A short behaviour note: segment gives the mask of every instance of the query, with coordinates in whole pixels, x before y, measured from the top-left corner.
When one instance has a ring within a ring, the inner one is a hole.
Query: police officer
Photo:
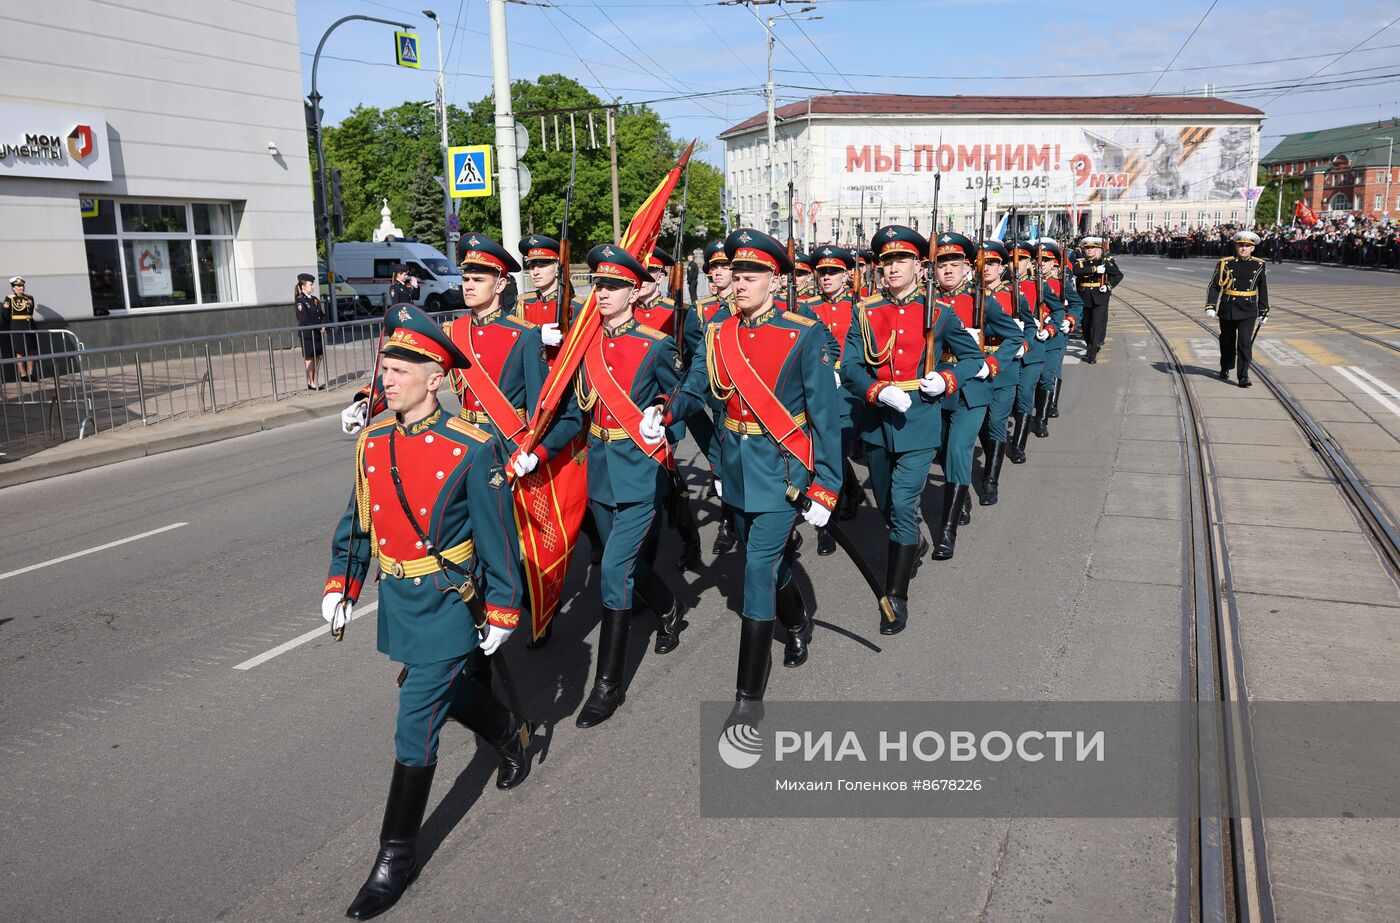
[[[26,292],[26,280],[17,276],[9,280],[12,291],[0,305],[0,313],[5,321],[5,327],[12,332],[11,336],[14,356],[22,360],[17,363],[17,380],[33,381],[33,362],[22,359],[37,353],[37,338],[35,334],[35,299]]]
[[[668,469],[674,464],[666,438],[662,409],[680,380],[680,361],[673,339],[635,320],[634,310],[649,272],[621,246],[599,245],[587,255],[602,326],[586,350],[577,384],[580,407],[590,413],[588,481],[589,506],[604,542],[600,576],[603,616],[598,638],[595,684],[575,723],[585,729],[606,721],[624,700],[623,677],[634,592],[660,619],[654,650],[661,655],[677,648],[685,622],[673,593],[652,567],[664,504],[672,486]]]
[[[1006,453],[1008,437],[1008,419],[1014,404],[1023,367],[1021,360],[1027,351],[1026,330],[1034,331],[1034,319],[1029,306],[1014,283],[1014,275],[1004,275],[1003,269],[1010,269],[1010,251],[1000,240],[986,240],[981,243],[985,308],[988,319],[983,330],[983,350],[994,354],[1000,371],[992,378],[993,391],[986,417],[979,435],[983,452],[983,475],[979,502],[983,505],[995,505],[999,498],[999,479]],[[1008,330],[1001,315],[1011,320],[1017,327],[1017,337],[1011,341],[1004,340],[1004,332]]]
[[[806,661],[814,624],[793,578],[786,550],[799,514],[814,527],[825,526],[838,500],[840,484],[838,405],[827,331],[815,321],[773,307],[783,274],[792,269],[784,248],[773,238],[753,228],[740,228],[729,235],[724,245],[733,269],[736,314],[710,325],[669,415],[684,418],[713,397],[723,402],[722,425],[726,432],[721,475],[726,501],[735,509],[738,538],[746,548],[735,709],[730,720],[758,721],[766,685],[775,618],[782,621],[788,633],[783,665],[796,668]]]
[[[547,357],[551,365],[563,336],[559,324],[558,301],[561,291],[561,245],[557,240],[543,235],[530,235],[520,241],[518,248],[535,290],[517,300],[515,310],[517,316],[539,327],[542,341],[547,348]]]
[[[886,588],[892,611],[881,614],[880,633],[893,635],[903,630],[908,618],[908,588],[916,566],[928,547],[920,533],[920,511],[923,491],[934,456],[943,441],[943,403],[983,369],[983,353],[950,306],[926,303],[929,292],[920,279],[920,262],[929,252],[929,241],[905,226],[893,225],[879,229],[872,245],[879,258],[889,290],[860,301],[843,351],[841,377],[847,389],[864,402],[863,412],[856,420],[856,438],[864,442],[875,501],[889,529]],[[940,370],[934,365],[947,348],[959,360],[953,368]],[[931,349],[926,333],[933,330]]]
[[[300,329],[299,336],[301,349],[305,364],[306,381],[308,390],[325,390],[324,382],[319,387],[316,383],[318,366],[324,369],[324,340],[322,328],[326,321],[326,315],[315,292],[315,277],[308,273],[299,273],[297,279],[297,284],[294,291],[294,303],[296,318]]]
[[[958,525],[971,521],[971,483],[973,450],[995,393],[993,380],[1012,364],[1025,338],[1012,316],[988,303],[982,268],[973,262],[978,259],[978,245],[963,235],[947,231],[937,238],[934,251],[937,300],[955,311],[962,325],[977,343],[980,355],[986,356],[981,368],[942,404],[945,432],[941,452],[944,477],[942,516],[932,559],[949,560],[955,553]],[[963,359],[946,343],[938,364],[940,370],[952,371]],[[1000,260],[989,274],[995,279],[1000,274]],[[1005,250],[985,252],[984,257],[1002,256]]]
[[[1083,302],[1083,335],[1086,345],[1085,363],[1094,364],[1105,340],[1109,301],[1112,289],[1123,280],[1123,274],[1113,257],[1105,254],[1103,238],[1092,236],[1081,239],[1082,255],[1072,262],[1076,288]]]
[[[400,304],[414,304],[417,300],[419,291],[419,283],[417,277],[413,275],[406,264],[398,263],[393,266],[391,272],[391,281],[389,297],[391,305]]]
[[[1208,288],[1206,316],[1220,320],[1221,379],[1228,381],[1231,368],[1236,368],[1239,388],[1247,388],[1253,384],[1249,378],[1255,322],[1262,326],[1267,320],[1269,312],[1265,261],[1252,255],[1259,240],[1258,234],[1248,231],[1239,231],[1233,237],[1235,256],[1220,259]]]
[[[377,647],[405,667],[400,689],[395,738],[395,759],[376,861],[346,915],[356,919],[370,918],[393,906],[418,873],[417,840],[434,774],[440,730],[449,716],[480,735],[497,750],[501,763],[496,785],[503,790],[518,785],[529,773],[528,726],[494,697],[483,665],[519,624],[523,595],[519,547],[501,442],[482,429],[442,411],[435,395],[449,371],[464,369],[469,361],[434,322],[419,310],[403,304],[386,313],[381,358],[383,397],[395,416],[366,429],[357,442],[353,496],[333,535],[331,564],[322,602],[323,616],[335,631],[345,629],[374,556],[380,569]]]

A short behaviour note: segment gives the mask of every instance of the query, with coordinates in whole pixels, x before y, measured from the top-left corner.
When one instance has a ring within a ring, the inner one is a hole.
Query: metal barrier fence
[[[181,417],[218,412],[256,402],[280,400],[309,391],[301,343],[320,344],[322,356],[315,376],[320,390],[362,385],[373,368],[382,320],[371,318],[309,328],[287,327],[86,350],[69,330],[37,331],[40,346],[60,346],[30,356],[0,360],[0,448],[11,460],[55,443],[121,427],[152,424]],[[19,380],[20,363],[33,363],[33,381]],[[438,321],[454,316],[450,312],[437,315]]]

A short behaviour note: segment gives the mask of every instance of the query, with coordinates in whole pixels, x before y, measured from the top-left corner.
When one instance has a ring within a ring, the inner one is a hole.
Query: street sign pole
[[[502,237],[501,244],[519,260],[518,244],[521,236],[519,183],[516,169],[517,165],[515,126],[512,105],[507,44],[505,0],[488,0],[495,112],[495,135],[499,174],[499,191]]]

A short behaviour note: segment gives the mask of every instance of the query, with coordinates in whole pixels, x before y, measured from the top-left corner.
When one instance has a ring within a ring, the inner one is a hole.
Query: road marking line
[[[186,522],[178,522],[167,526],[84,550],[8,572],[0,575],[0,581],[49,566],[61,563],[91,554],[107,550],[124,544],[142,539],[188,525]]]
[[[1340,374],[1398,417],[1400,417],[1400,407],[1372,387],[1347,367],[1335,366],[1333,368]]]
[[[1400,391],[1394,388],[1370,373],[1363,368],[1358,366],[1350,366],[1351,371],[1370,382],[1395,399],[1400,400]]]
[[[1285,341],[1288,346],[1299,351],[1305,356],[1319,364],[1336,366],[1344,363],[1345,359],[1327,349],[1315,341],[1299,338]]]
[[[325,627],[318,627],[252,658],[234,666],[233,670],[247,671],[303,644],[316,638],[328,635],[329,629]],[[352,613],[351,621],[377,610],[378,600],[361,607],[357,606]]]

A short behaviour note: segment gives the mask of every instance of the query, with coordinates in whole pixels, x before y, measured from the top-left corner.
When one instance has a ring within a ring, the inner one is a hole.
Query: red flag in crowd
[[[1317,215],[1311,208],[1301,201],[1296,201],[1294,211],[1294,218],[1306,226],[1310,227],[1318,223],[1319,219]]]

